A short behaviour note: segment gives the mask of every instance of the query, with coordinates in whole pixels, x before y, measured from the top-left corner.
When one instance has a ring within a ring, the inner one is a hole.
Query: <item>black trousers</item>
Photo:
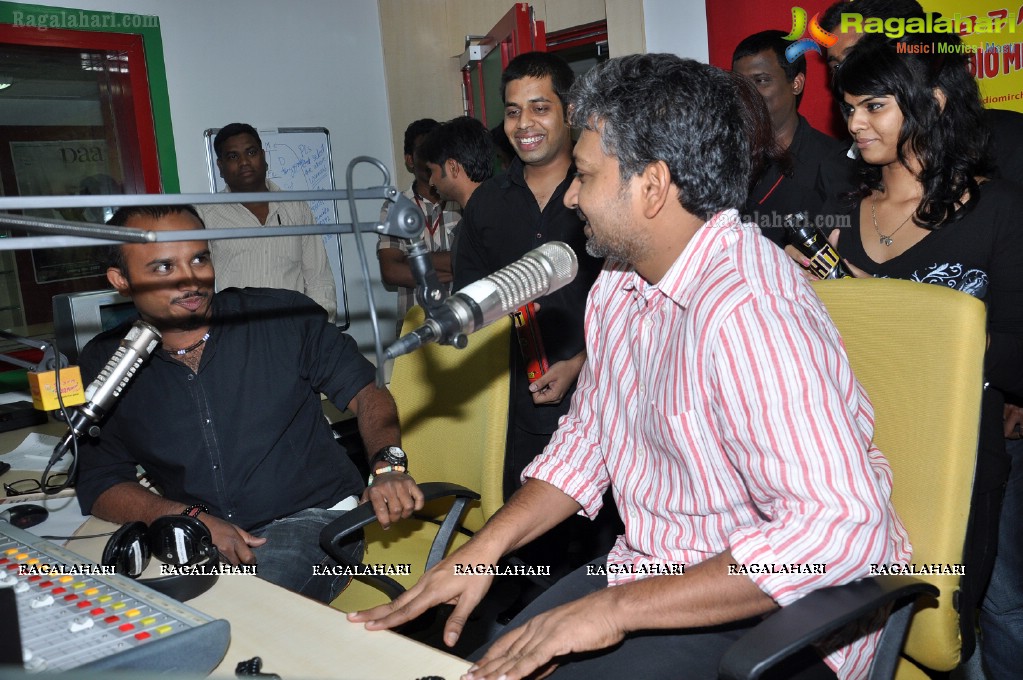
[[[630,634],[617,646],[596,653],[573,655],[559,659],[559,667],[550,678],[557,680],[588,680],[634,678],[645,680],[715,680],[718,676],[718,666],[725,651],[749,629],[759,623],[759,618],[711,628],[661,631]],[[559,581],[537,598],[506,626],[505,631],[510,631],[539,614],[607,587],[607,578],[603,575],[587,575],[585,565]],[[834,680],[835,675],[813,651],[808,651],[795,657],[768,677],[787,680],[828,678]],[[470,661],[480,660],[492,641],[469,656]],[[606,564],[605,556],[594,560],[589,564]]]

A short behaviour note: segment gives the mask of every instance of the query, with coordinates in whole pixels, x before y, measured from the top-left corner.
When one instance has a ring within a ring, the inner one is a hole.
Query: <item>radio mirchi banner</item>
[[[984,105],[989,108],[1008,109],[1023,111],[1023,0],[1004,2],[989,0],[923,0],[921,4],[927,12],[939,12],[942,18],[951,18],[961,35],[968,55],[971,72],[978,81]]]

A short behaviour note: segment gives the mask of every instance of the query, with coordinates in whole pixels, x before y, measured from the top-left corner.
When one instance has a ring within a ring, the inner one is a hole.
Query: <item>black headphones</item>
[[[202,566],[206,571],[215,570],[219,563],[219,553],[205,524],[190,515],[169,515],[160,517],[147,527],[145,523],[138,521],[125,524],[112,535],[105,546],[102,557],[102,565],[114,567],[117,573],[137,579],[149,564],[151,556],[164,563],[184,567]],[[217,581],[218,573],[185,573],[138,580],[143,584],[182,602],[189,600],[207,591]]]

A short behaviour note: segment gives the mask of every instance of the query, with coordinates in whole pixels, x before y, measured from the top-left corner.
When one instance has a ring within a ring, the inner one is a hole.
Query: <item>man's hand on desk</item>
[[[470,542],[425,573],[418,583],[391,602],[368,610],[348,614],[349,621],[365,623],[366,630],[380,630],[392,628],[414,619],[432,607],[442,604],[453,604],[454,609],[446,621],[444,631],[444,643],[450,647],[455,645],[470,615],[489,589],[494,579],[493,574],[470,574],[458,566],[482,564],[495,564],[500,556],[488,556],[473,547]]]
[[[152,523],[156,518],[166,515],[177,515],[186,509],[187,505],[155,494],[136,482],[123,482],[110,487],[97,498],[91,509],[93,516],[120,524],[137,520]],[[222,559],[233,564],[256,564],[256,559],[250,548],[262,545],[267,539],[255,537],[235,525],[201,510],[196,518],[206,525]]]
[[[377,518],[381,525],[385,529],[398,520],[410,517],[414,511],[422,509],[424,502],[424,496],[412,477],[407,474],[399,472],[389,472],[375,477],[372,484],[365,490],[361,501],[371,503]]]
[[[257,538],[235,525],[207,513],[201,513],[198,519],[206,525],[219,552],[221,558],[235,565],[244,564],[256,564],[256,558],[251,548],[260,546],[266,542],[266,538]]]

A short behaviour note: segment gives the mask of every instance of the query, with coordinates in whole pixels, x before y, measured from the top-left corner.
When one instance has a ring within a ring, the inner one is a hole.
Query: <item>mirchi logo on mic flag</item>
[[[61,409],[61,400],[65,407],[79,405],[85,403],[85,394],[80,369],[76,366],[69,366],[60,369],[60,380],[61,384],[60,399],[58,401],[56,384],[57,380],[56,371],[36,372],[28,371],[27,374],[34,408],[38,410],[49,411]]]
[[[794,42],[786,50],[786,58],[790,63],[794,62],[806,52],[812,50],[822,55],[821,47],[828,49],[838,41],[838,37],[822,28],[819,22],[819,13],[814,15],[808,24],[807,13],[802,7],[792,7],[792,28],[790,34],[783,39]],[[803,38],[808,29],[810,38]]]

